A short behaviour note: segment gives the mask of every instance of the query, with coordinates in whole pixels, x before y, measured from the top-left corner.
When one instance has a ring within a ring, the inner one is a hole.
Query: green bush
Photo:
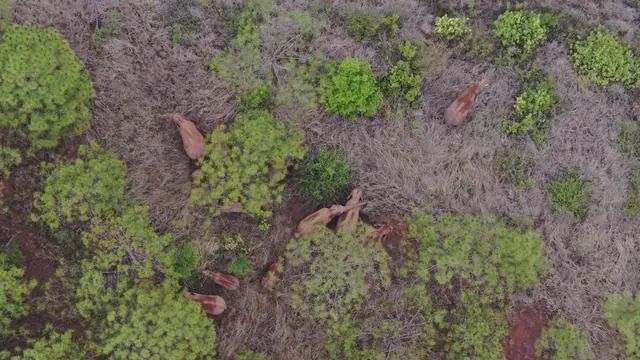
[[[201,310],[200,305],[186,299],[182,294],[176,293],[173,287],[166,284],[160,287],[134,287],[124,292],[121,296],[113,298],[113,302],[101,310],[102,315],[94,319],[92,338],[98,354],[110,359],[125,359],[130,360],[155,358],[178,359],[214,359],[216,351],[216,330],[214,325]]]
[[[198,257],[195,249],[193,243],[189,242],[186,242],[179,245],[175,250],[173,260],[173,270],[178,280],[184,280],[190,278],[197,269],[198,263]]]
[[[303,164],[301,169],[300,184],[300,190],[302,194],[310,198],[322,201],[328,203],[334,203],[343,201],[348,194],[348,188],[351,175],[350,165],[343,152],[332,149],[320,149],[308,155]]]
[[[436,218],[418,210],[410,220],[408,237],[415,239],[421,244],[419,258],[414,266],[419,277],[427,282],[432,278],[439,284],[449,284],[455,276],[484,294],[489,302],[505,300],[517,290],[537,286],[539,274],[545,270],[544,245],[538,234],[532,231],[523,232],[509,228],[495,219],[470,216],[442,215]],[[432,261],[436,264],[436,271],[430,271]]]
[[[534,79],[530,76],[526,81],[521,93],[517,96],[514,108],[515,120],[505,123],[505,131],[510,134],[526,133],[530,133],[534,139],[540,142],[544,140],[543,133],[544,129],[548,127],[547,123],[549,116],[555,105],[556,101],[556,96],[553,83],[553,79],[549,76],[542,80],[538,79]]]
[[[62,334],[54,331],[46,336],[34,342],[32,346],[24,351],[20,357],[13,357],[12,360],[81,360],[86,359],[86,351],[73,341],[73,332],[69,330]]]
[[[0,111],[3,115],[0,119],[0,127],[14,129],[16,134],[29,140],[31,144],[31,151],[55,147],[62,137],[80,134],[89,127],[91,116],[89,102],[94,95],[93,87],[85,67],[70,48],[68,43],[56,30],[39,28],[32,25],[8,25],[4,31],[4,35],[0,41]]]
[[[22,158],[19,151],[5,146],[0,146],[0,181],[1,181],[10,177],[12,168],[18,165],[22,162]]]
[[[358,41],[364,41],[371,40],[382,33],[387,32],[393,35],[396,34],[399,29],[399,25],[397,23],[400,15],[392,14],[385,16],[378,15],[366,10],[357,10],[349,13],[346,18],[346,31],[349,36]]]
[[[173,238],[170,234],[158,235],[152,227],[150,223],[147,206],[141,205],[126,207],[120,216],[103,219],[94,219],[89,230],[82,235],[82,242],[91,257],[91,265],[97,269],[114,274],[125,277],[131,274],[138,278],[150,278],[158,272],[171,275],[180,278],[183,274],[174,272],[174,252],[166,249],[173,242]],[[187,271],[183,268],[178,270]]]
[[[471,29],[467,23],[467,19],[459,17],[449,17],[448,14],[437,18],[436,19],[435,23],[436,27],[436,34],[440,37],[449,41],[463,38],[471,33]]]
[[[125,165],[113,155],[103,150],[97,144],[93,143],[88,146],[81,146],[78,151],[79,158],[70,163],[64,164],[54,169],[46,179],[43,192],[36,194],[34,204],[39,213],[35,218],[43,221],[53,229],[58,228],[62,222],[83,221],[103,218],[114,215],[126,204],[125,189],[127,182]]]
[[[540,13],[524,10],[507,10],[497,18],[494,24],[494,29],[495,33],[507,51],[508,55],[514,55],[521,58],[525,58],[547,39],[550,28],[556,25],[559,20],[559,17],[546,13]]]
[[[587,182],[581,179],[580,175],[574,170],[569,170],[565,176],[551,181],[547,188],[554,206],[558,209],[563,209],[568,211],[577,217],[582,219],[586,218],[590,188]]]
[[[422,92],[421,84],[423,79],[417,70],[414,61],[417,50],[415,46],[407,42],[399,45],[399,51],[401,58],[389,70],[384,81],[385,91],[393,96],[401,96],[407,103],[412,104],[421,96]]]
[[[636,295],[634,299],[628,291],[622,294],[611,294],[606,297],[604,304],[604,317],[610,325],[618,331],[625,341],[625,348],[626,354],[629,359],[635,359],[640,358],[640,296]]]
[[[640,127],[636,121],[632,123],[627,123],[622,125],[618,138],[618,142],[621,152],[631,159],[640,158]]]
[[[271,68],[262,61],[260,46],[261,42],[260,38],[261,34],[260,23],[267,21],[270,10],[273,5],[271,0],[250,0],[244,2],[244,7],[236,14],[231,27],[236,33],[230,42],[227,50],[210,63],[209,69],[217,74],[228,83],[228,87],[244,109],[256,109],[263,105],[270,98]]]
[[[627,199],[627,210],[630,215],[636,217],[640,217],[640,170],[635,170],[631,175],[629,183],[629,187]]]
[[[571,324],[564,320],[557,320],[546,326],[541,337],[536,344],[536,351],[538,358],[545,354],[549,354],[548,358],[552,360],[572,360],[576,359],[583,360],[594,359],[589,338],[581,331]]]
[[[227,269],[229,273],[243,279],[250,277],[252,273],[252,266],[250,258],[243,255],[232,261],[229,265]]]
[[[630,46],[620,41],[614,33],[602,26],[594,30],[585,38],[576,42],[573,47],[571,54],[576,68],[579,73],[588,80],[600,85],[606,86],[613,82],[620,82],[631,88],[634,84],[640,84],[640,60],[634,55]]]
[[[234,355],[232,360],[268,360],[271,358],[270,357],[260,352],[255,352],[251,350],[244,348],[238,352]]]
[[[8,262],[5,254],[0,252],[0,310],[0,336],[7,335],[10,333],[10,325],[12,321],[27,314],[27,309],[23,301],[24,297],[27,296],[35,285],[35,281],[24,281],[22,278],[24,273],[22,269]]]
[[[375,115],[382,104],[382,96],[375,76],[373,73],[369,64],[353,58],[348,58],[338,62],[333,62],[327,66],[328,74],[320,80],[320,99],[327,111],[336,114],[353,118],[359,115],[370,116]]]
[[[385,250],[378,246],[366,246],[365,242],[372,234],[373,228],[360,224],[355,234],[343,233],[338,234],[328,229],[324,228],[308,236],[295,236],[287,245],[287,258],[289,266],[300,271],[304,271],[302,276],[298,277],[291,286],[293,293],[293,306],[299,313],[318,321],[343,318],[364,301],[371,290],[388,286],[390,282],[387,256]]]
[[[205,155],[198,160],[199,172],[195,180],[191,195],[191,203],[195,205],[208,206],[213,214],[219,214],[223,207],[238,203],[242,203],[247,213],[265,218],[271,215],[271,206],[280,202],[284,185],[280,182],[286,177],[290,159],[302,159],[306,149],[301,145],[303,138],[302,132],[278,121],[267,111],[256,110],[237,115],[233,124],[228,127],[222,126],[207,137]]]
[[[325,342],[325,348],[332,359],[357,360],[381,360],[386,358],[383,353],[377,352],[369,347],[360,345],[363,330],[354,321],[347,317],[338,321],[331,321],[327,329],[327,338]]]

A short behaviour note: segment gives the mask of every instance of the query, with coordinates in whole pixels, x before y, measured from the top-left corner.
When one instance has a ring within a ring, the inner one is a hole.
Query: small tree
[[[262,217],[270,217],[272,205],[281,202],[281,196],[284,186],[281,182],[287,175],[287,169],[292,159],[304,158],[305,150],[301,144],[303,139],[302,132],[276,120],[268,111],[256,110],[238,115],[232,125],[228,127],[222,126],[208,136],[205,154],[198,162],[200,170],[194,182],[194,187],[191,193],[191,204],[209,207],[212,213],[219,214],[226,207],[239,203],[243,205],[247,213]]]
[[[94,90],[85,67],[70,48],[68,42],[54,29],[43,29],[33,25],[8,25],[0,42],[0,117],[0,128],[8,127],[14,130],[16,134],[30,141],[32,151],[55,147],[63,136],[78,135],[88,128],[91,116],[89,102],[94,95]]]

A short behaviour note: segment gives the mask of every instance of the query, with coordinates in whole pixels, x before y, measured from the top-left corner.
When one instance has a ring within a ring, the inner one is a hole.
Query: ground
[[[495,66],[486,61],[462,59],[442,44],[431,44],[433,60],[419,106],[408,114],[411,121],[388,120],[384,115],[353,123],[318,110],[304,113],[301,122],[309,145],[333,145],[345,150],[355,172],[354,184],[364,191],[366,204],[362,214],[373,224],[392,223],[415,208],[429,206],[445,211],[501,216],[514,224],[528,217],[546,242],[551,271],[538,289],[516,295],[511,304],[514,312],[506,354],[530,354],[531,343],[550,314],[565,318],[587,332],[598,350],[597,359],[612,359],[609,349],[615,335],[601,319],[600,302],[605,293],[640,290],[640,220],[627,217],[624,212],[627,175],[638,164],[619,153],[616,140],[621,124],[640,115],[640,92],[615,85],[603,89],[583,84],[574,71],[563,39],[553,39],[535,53],[543,70],[554,76],[560,101],[546,144],[541,146],[529,139],[508,137],[500,125],[514,104],[518,75],[510,68]],[[137,200],[150,205],[154,224],[159,231],[172,231],[180,240],[194,235],[193,231],[174,226],[188,200],[194,164],[184,155],[176,127],[166,119],[166,113],[181,112],[206,133],[219,121],[232,121],[237,106],[225,85],[215,81],[207,69],[208,61],[223,49],[230,36],[215,11],[232,5],[234,1],[216,1],[212,9],[202,10],[195,1],[17,0],[15,20],[57,27],[89,69],[96,92],[91,130],[80,140],[95,139],[126,162],[129,173],[129,193]],[[291,314],[284,294],[261,292],[259,272],[236,293],[226,293],[229,310],[218,320],[221,358],[226,359],[244,345],[285,359],[324,359],[322,332]],[[317,14],[322,28],[307,47],[331,59],[352,55],[370,61],[377,75],[385,71],[375,48],[350,40],[342,26],[336,26],[321,6],[332,6],[337,11],[364,7],[401,14],[403,36],[415,42],[427,42],[428,23],[442,11],[469,15],[476,26],[487,30],[501,9],[492,1],[476,1],[471,11],[460,1],[283,1],[278,2],[277,12],[306,9]],[[297,222],[320,205],[300,200],[291,188],[265,234],[249,219],[227,216],[215,221],[216,230],[239,229],[258,243],[255,253],[256,268],[264,270],[281,254]],[[560,10],[585,26],[605,23],[638,50],[640,46],[640,10],[632,1],[531,0],[529,6]],[[568,166],[577,167],[592,187],[588,218],[584,221],[552,209],[543,186]],[[14,221],[16,213],[0,217],[3,231],[14,233],[27,259],[27,276],[45,281],[54,268],[36,228]],[[493,70],[491,84],[479,94],[471,122],[463,128],[450,128],[444,122],[443,111],[465,88]],[[534,164],[529,175],[538,184],[523,190],[499,180],[492,166],[496,152],[503,150],[517,151]],[[96,42],[95,31],[114,10],[121,14],[118,35]],[[196,23],[193,38],[181,44],[172,44],[170,30],[178,22]],[[277,63],[281,38],[267,32],[266,50]],[[282,106],[274,111],[283,118],[292,110]],[[531,355],[509,355],[511,359],[529,359]],[[545,304],[545,310],[539,314],[537,304]]]

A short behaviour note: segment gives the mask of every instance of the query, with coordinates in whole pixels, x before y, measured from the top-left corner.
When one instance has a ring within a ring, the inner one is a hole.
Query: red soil
[[[542,306],[536,306],[525,309],[512,317],[510,323],[509,334],[505,343],[504,350],[505,355],[508,360],[535,360],[535,344],[540,337],[543,329],[549,320],[549,315]]]

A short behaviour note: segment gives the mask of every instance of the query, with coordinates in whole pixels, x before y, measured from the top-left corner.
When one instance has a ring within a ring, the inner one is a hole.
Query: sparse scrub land
[[[640,69],[631,1],[607,7],[548,1],[519,5],[416,1],[370,3],[171,0],[152,6],[133,1],[77,7],[71,2],[0,0],[0,307],[0,359],[221,359],[244,360],[293,359],[586,359],[640,358],[640,311],[637,243],[640,212],[640,132],[637,94]],[[624,84],[594,91],[576,78],[599,85]],[[452,125],[450,108],[464,120]],[[568,167],[558,174],[557,163]]]
[[[592,30],[586,38],[578,40],[573,46],[572,55],[576,69],[586,79],[599,85],[605,86],[618,81],[628,87],[640,84],[640,59],[634,55],[632,48],[628,44],[622,43],[613,32],[602,26]]]

